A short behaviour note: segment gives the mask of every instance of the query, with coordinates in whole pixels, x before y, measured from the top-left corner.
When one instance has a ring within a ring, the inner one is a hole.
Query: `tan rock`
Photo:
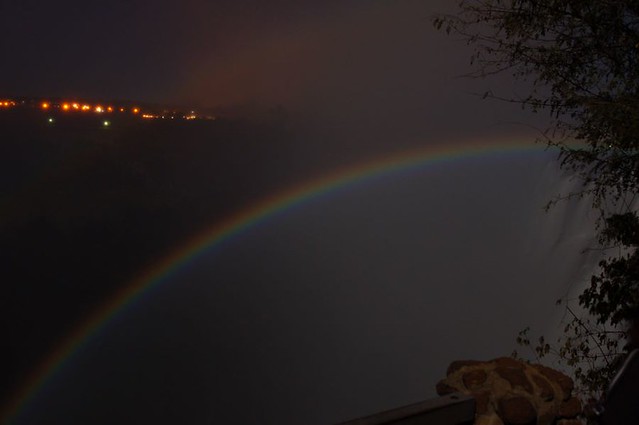
[[[558,416],[562,418],[574,418],[579,415],[582,411],[582,406],[580,400],[575,397],[573,397],[562,403],[559,409]]]
[[[539,411],[538,414],[537,425],[551,425],[555,423],[556,417],[556,411],[552,411],[554,412],[547,412],[543,414],[542,415]]]
[[[449,385],[444,381],[446,380],[440,380],[436,385],[436,391],[438,395],[442,396],[457,392],[459,391],[455,388]]]
[[[486,391],[485,392],[475,393],[471,394],[474,396],[476,405],[475,412],[479,415],[487,413],[489,409],[490,397],[490,392]]]
[[[569,399],[574,388],[574,383],[572,379],[566,375],[560,372],[542,365],[534,364],[533,367],[541,374],[546,378],[551,381],[556,383],[561,389],[563,393],[563,400]]]
[[[549,383],[547,379],[542,376],[536,374],[532,374],[531,377],[538,390],[538,393],[541,399],[545,401],[551,401],[555,398],[555,394],[551,384]]]
[[[498,416],[494,414],[489,414],[491,415],[480,415],[475,418],[475,420],[474,425],[504,425],[502,421]]]
[[[515,368],[519,368],[520,370],[523,366],[524,368],[524,363],[511,357],[501,357],[494,360],[497,366],[502,367]]]
[[[498,413],[505,425],[522,425],[535,424],[537,420],[537,413],[531,402],[525,397],[518,396],[499,400],[498,405]]]
[[[465,373],[462,378],[463,383],[466,388],[470,390],[474,390],[482,386],[485,382],[487,378],[487,373],[483,370],[479,369],[475,369]]]
[[[521,363],[519,368],[498,366],[495,371],[498,375],[510,383],[513,388],[518,387],[522,388],[527,392],[532,394],[534,391],[533,387],[531,383],[522,369],[521,370]]]
[[[481,365],[483,362],[478,361],[474,360],[464,360],[460,361],[453,361],[449,366],[447,370],[447,376],[448,376],[454,373],[463,367]]]
[[[582,420],[576,419],[561,419],[556,422],[556,425],[584,425],[584,423]]]
[[[476,401],[476,425],[584,425],[578,422],[565,422],[576,418],[582,407],[578,399],[570,397],[574,386],[572,379],[560,372],[545,366],[527,363],[510,358],[503,357],[490,361],[477,361],[473,360],[457,361],[450,364],[446,378],[437,384],[437,393],[443,395],[458,392],[473,395]]]

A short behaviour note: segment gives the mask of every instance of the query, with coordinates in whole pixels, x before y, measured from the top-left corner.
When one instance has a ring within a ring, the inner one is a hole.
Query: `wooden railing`
[[[473,423],[475,415],[475,401],[473,397],[457,393],[445,396],[378,413],[373,415],[341,423],[340,425],[463,425],[469,425]]]

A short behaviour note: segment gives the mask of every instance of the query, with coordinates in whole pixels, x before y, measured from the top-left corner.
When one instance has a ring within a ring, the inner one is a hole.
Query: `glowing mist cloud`
[[[26,383],[15,395],[12,402],[4,410],[7,424],[12,423],[11,418],[15,418],[74,354],[94,336],[107,326],[114,317],[136,301],[144,294],[168,279],[187,264],[211,248],[219,245],[230,238],[296,206],[329,193],[377,178],[383,177],[439,163],[452,163],[467,158],[485,157],[511,153],[540,152],[544,149],[537,145],[525,145],[511,141],[480,145],[476,143],[450,146],[441,145],[387,156],[338,170],[316,179],[302,183],[258,201],[197,234],[169,255],[125,285],[108,301],[62,341],[58,346],[34,371]]]

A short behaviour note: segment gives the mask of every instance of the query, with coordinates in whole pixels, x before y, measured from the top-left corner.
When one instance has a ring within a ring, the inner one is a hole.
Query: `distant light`
[[[83,105],[81,109],[84,111],[90,110],[92,108],[88,105]]]
[[[120,112],[124,112],[126,110],[124,108],[120,108],[119,110]]]
[[[102,113],[104,112],[104,108],[101,106],[99,105],[95,107],[95,112],[98,113]]]
[[[81,108],[80,107],[78,103],[73,103],[72,106],[72,108],[77,110],[77,109]]]
[[[66,111],[68,111],[70,109],[70,105],[67,103],[63,103],[62,105],[62,109]]]
[[[48,102],[42,102],[41,105],[42,109],[49,109],[50,105]]]
[[[139,108],[135,107],[137,108],[133,108],[132,110],[134,114],[140,113],[139,112]]]
[[[48,120],[49,123],[54,123],[55,120],[53,118],[49,117]]]
[[[109,127],[110,125],[110,121],[104,121],[103,124],[104,127]]]
[[[113,112],[113,107],[109,106],[107,108],[108,112]]]

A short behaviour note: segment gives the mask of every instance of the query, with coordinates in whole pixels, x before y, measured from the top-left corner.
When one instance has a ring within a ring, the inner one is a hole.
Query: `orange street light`
[[[68,103],[64,103],[62,104],[62,108],[64,111],[68,111],[70,109],[70,105]]]
[[[48,102],[42,102],[41,104],[41,108],[44,109],[49,109],[50,105]]]

